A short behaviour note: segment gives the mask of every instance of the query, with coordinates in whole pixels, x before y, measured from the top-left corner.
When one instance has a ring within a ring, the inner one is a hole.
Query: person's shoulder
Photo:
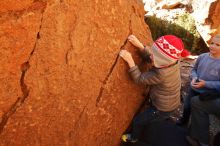
[[[198,56],[197,60],[200,60],[204,58],[209,58],[209,53],[207,52],[208,53],[203,53]]]
[[[209,56],[209,55],[208,51],[207,53],[203,53],[198,56],[201,57]]]

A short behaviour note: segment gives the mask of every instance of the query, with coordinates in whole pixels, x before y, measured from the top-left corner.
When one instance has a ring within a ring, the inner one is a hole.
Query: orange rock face
[[[215,34],[216,33],[220,34],[220,13],[219,15],[220,9],[220,1],[216,1],[215,4],[214,2],[212,6],[211,4],[210,12],[210,16],[212,23],[212,29],[215,29],[216,30]]]
[[[211,38],[213,36],[220,33],[220,17],[219,13],[220,9],[220,1],[216,0],[212,1],[196,0],[192,0],[192,4],[194,11],[193,15],[197,23],[196,25],[197,29],[198,30],[205,41],[209,41]]]
[[[135,48],[130,45],[126,40],[129,34],[133,34],[146,44],[151,43],[151,35],[144,21],[144,17],[143,4],[138,0],[121,0],[105,1],[97,0],[93,1],[75,0],[50,0],[46,1],[42,0],[19,0],[16,4],[11,0],[4,0],[0,2],[0,59],[1,63],[0,70],[1,77],[0,84],[1,88],[0,97],[0,146],[25,146],[29,145],[34,146],[46,145],[51,146],[114,146],[119,145],[121,135],[128,126],[134,114],[143,100],[141,87],[134,84],[130,79],[127,73],[128,68],[124,61],[118,57],[119,49],[128,49],[134,52]],[[135,55],[136,61],[139,61]]]

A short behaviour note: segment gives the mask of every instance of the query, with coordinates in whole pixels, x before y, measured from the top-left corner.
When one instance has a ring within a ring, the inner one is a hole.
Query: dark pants
[[[184,99],[184,104],[183,113],[183,117],[184,121],[188,122],[190,117],[191,111],[191,99],[196,96],[200,94],[199,93],[195,91],[190,87],[189,88],[188,94]]]
[[[164,112],[158,111],[155,107],[152,107],[148,108],[144,111],[136,116],[133,121],[132,126],[132,137],[138,139],[140,136],[145,126],[151,122],[153,122],[159,120],[165,120],[169,118],[171,113],[172,112]]]
[[[220,132],[219,132],[215,135],[214,139],[213,146],[220,146]]]
[[[220,98],[215,99],[213,100],[201,101],[198,96],[194,96],[191,101],[192,107],[191,121],[190,132],[190,136],[198,140],[202,143],[207,144],[209,143],[209,114],[213,114],[219,116],[220,116]]]

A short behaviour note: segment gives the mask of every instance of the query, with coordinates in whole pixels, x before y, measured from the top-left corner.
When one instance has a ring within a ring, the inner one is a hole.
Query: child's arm
[[[220,92],[220,81],[205,81],[205,87],[210,89],[214,89]]]
[[[130,71],[131,76],[135,83],[139,83],[148,85],[157,84],[162,81],[159,78],[159,77],[155,71],[150,71],[145,73],[141,73],[138,67],[139,66],[136,66],[132,57],[130,53],[126,50],[121,50],[119,54],[120,56],[121,57],[127,62],[130,68],[129,73]]]
[[[129,72],[134,82],[138,84],[150,85],[154,85],[160,83],[161,81],[160,77],[158,75],[155,71],[151,70],[147,72],[141,73],[138,67],[136,66],[132,68],[130,68]]]

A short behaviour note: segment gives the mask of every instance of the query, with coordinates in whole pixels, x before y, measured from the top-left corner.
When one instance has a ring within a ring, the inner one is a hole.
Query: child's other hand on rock
[[[128,64],[130,67],[136,66],[135,65],[134,61],[131,54],[131,53],[126,50],[122,50],[119,52],[119,56],[123,58]]]

